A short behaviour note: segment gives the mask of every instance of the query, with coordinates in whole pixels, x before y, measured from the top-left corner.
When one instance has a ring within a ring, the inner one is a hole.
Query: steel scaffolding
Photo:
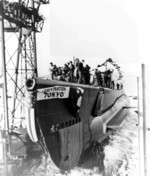
[[[9,132],[12,132],[14,130],[15,126],[19,124],[21,126],[23,121],[25,118],[24,108],[25,106],[25,83],[26,79],[30,77],[34,77],[38,76],[37,65],[36,42],[36,32],[42,32],[44,22],[44,18],[39,12],[40,5],[49,3],[49,0],[24,0],[12,1],[0,0],[0,11],[1,31],[2,61],[2,65],[3,71],[2,75],[3,79],[3,90],[4,108],[4,112],[3,116],[4,120],[4,128],[0,130],[3,131],[6,141],[3,142],[6,143],[5,150],[9,145]],[[6,151],[5,155],[5,166],[7,162],[8,151]],[[5,167],[5,175],[7,175],[7,170]]]

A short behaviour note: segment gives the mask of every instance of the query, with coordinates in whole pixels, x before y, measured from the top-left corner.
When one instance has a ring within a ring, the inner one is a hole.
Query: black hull
[[[107,130],[113,128],[117,128],[122,122],[126,116],[128,111],[125,107],[129,105],[129,101],[123,90],[113,90],[91,86],[86,86],[78,84],[74,84],[63,82],[56,81],[52,80],[37,79],[35,80],[27,80],[28,98],[31,99],[29,107],[28,126],[28,131],[30,136],[33,141],[38,142],[40,134],[44,137],[44,141],[53,161],[60,169],[65,170],[69,170],[77,165],[81,159],[84,154],[93,143],[95,141],[101,142],[107,134]],[[50,93],[54,86],[59,86],[59,90],[64,88],[68,87],[69,92],[68,97],[56,97],[64,93],[57,91]],[[43,88],[46,93],[48,92],[49,97],[44,98],[40,90],[44,91]],[[47,88],[52,88],[51,90]]]

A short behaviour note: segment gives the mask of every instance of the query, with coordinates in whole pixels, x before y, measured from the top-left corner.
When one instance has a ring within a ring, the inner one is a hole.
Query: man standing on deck
[[[73,61],[70,61],[69,66],[69,82],[74,82],[74,75],[73,75],[75,67],[74,66],[72,62]]]
[[[86,65],[84,70],[85,84],[90,84],[90,69],[89,65]]]
[[[50,79],[53,79],[53,72],[54,66],[52,62],[50,62],[49,73],[50,71]]]
[[[78,83],[83,83],[84,82],[83,77],[83,72],[84,70],[83,66],[83,62],[80,62],[79,60],[79,66],[78,64],[79,72],[79,76]]]

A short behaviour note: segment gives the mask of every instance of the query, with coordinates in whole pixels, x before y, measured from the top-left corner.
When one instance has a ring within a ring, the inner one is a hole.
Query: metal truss
[[[0,16],[3,23],[3,29],[4,37],[2,45],[3,45],[4,54],[3,58],[4,62],[5,72],[6,72],[4,76],[6,80],[6,97],[3,98],[7,101],[5,109],[7,112],[8,118],[7,116],[8,126],[9,130],[13,130],[18,124],[22,125],[22,122],[25,117],[24,106],[25,108],[25,83],[26,79],[30,77],[34,77],[38,76],[37,67],[36,43],[36,32],[42,32],[44,22],[44,18],[39,12],[40,5],[49,3],[49,0],[26,0],[10,1],[0,0]]]
[[[11,155],[10,146],[10,134],[15,128],[15,126],[21,127],[25,118],[25,83],[26,79],[30,77],[34,77],[38,76],[37,67],[36,42],[36,32],[42,32],[44,21],[44,17],[39,14],[39,9],[41,4],[47,4],[50,2],[47,0],[24,0],[12,1],[0,0],[0,17],[1,45],[2,53],[1,51],[2,65],[3,70],[2,75],[3,79],[3,83],[0,85],[3,89],[3,115],[0,128],[0,136],[2,143],[3,150],[2,154],[4,165],[4,175],[8,175],[8,170],[7,165],[9,159],[12,159]]]

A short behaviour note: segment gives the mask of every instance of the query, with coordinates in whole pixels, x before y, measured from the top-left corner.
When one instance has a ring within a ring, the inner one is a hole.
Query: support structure
[[[3,59],[5,63],[3,64],[4,68],[3,77],[4,75],[4,84],[7,85],[3,87],[6,89],[6,94],[5,98],[8,105],[5,109],[9,117],[8,117],[10,125],[6,126],[11,126],[11,130],[13,130],[15,118],[20,119],[24,118],[23,112],[22,112],[24,104],[25,94],[25,80],[30,77],[34,77],[38,76],[37,67],[36,41],[36,32],[42,32],[44,21],[44,17],[39,14],[39,9],[41,4],[48,4],[50,0],[19,0],[15,2],[7,1],[1,1],[0,5],[2,10],[1,11],[3,15],[2,21],[3,25],[2,28],[1,26],[4,39],[2,42],[3,50]],[[12,98],[8,100],[8,97]]]
[[[1,133],[4,133],[4,153],[5,171],[5,175],[7,175],[7,161],[9,150],[5,150],[9,147],[9,133],[13,132],[14,128],[21,126],[23,121],[25,118],[25,114],[24,110],[25,104],[25,81],[30,77],[34,77],[38,76],[37,65],[36,42],[36,32],[42,32],[44,21],[44,17],[39,14],[39,9],[42,4],[48,4],[50,0],[18,0],[14,1],[8,0],[0,0],[0,13],[1,35],[2,63],[3,72],[2,73],[3,83],[2,83],[4,103],[4,110],[3,119],[4,123],[3,128],[0,128]]]

